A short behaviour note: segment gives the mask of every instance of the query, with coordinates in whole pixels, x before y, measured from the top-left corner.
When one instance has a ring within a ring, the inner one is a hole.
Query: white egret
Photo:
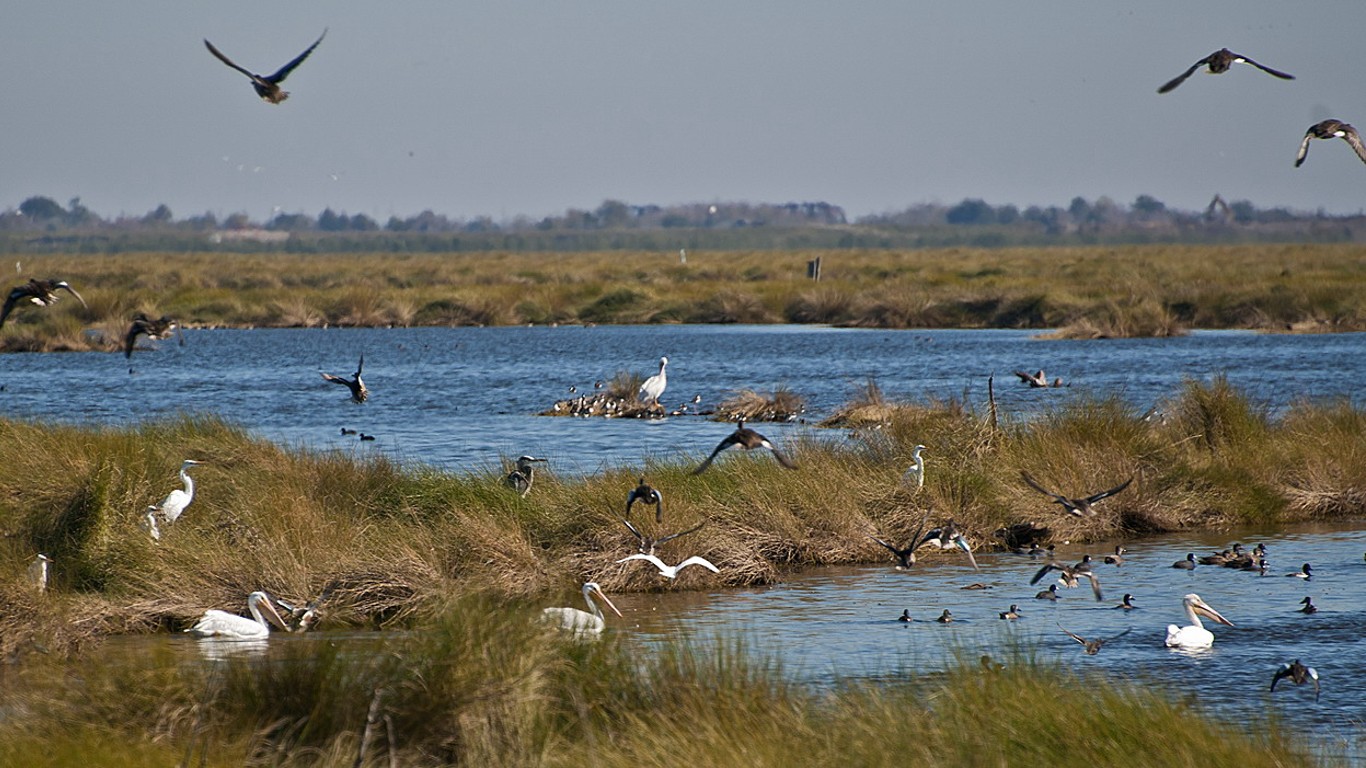
[[[1214,634],[1203,627],[1200,615],[1230,627],[1234,625],[1206,603],[1196,593],[1189,593],[1183,599],[1183,605],[1188,624],[1184,626],[1168,625],[1165,643],[1167,647],[1194,649],[1209,648],[1214,641]]]
[[[517,459],[516,468],[507,475],[504,482],[510,488],[518,492],[520,496],[524,497],[528,495],[534,483],[534,462],[547,462],[547,459],[534,457],[527,455],[522,455]]]
[[[252,618],[247,618],[236,614],[214,609],[207,610],[196,624],[183,631],[193,634],[197,637],[221,637],[229,639],[250,640],[263,639],[269,637],[269,621],[285,631],[289,631],[288,626],[280,616],[265,592],[258,591],[250,594],[247,598],[247,605]]]
[[[571,632],[576,636],[597,636],[603,631],[605,624],[602,611],[593,600],[594,595],[601,598],[606,605],[618,616],[623,616],[620,612],[604,593],[596,582],[588,582],[583,585],[582,592],[591,612],[568,607],[551,607],[543,609],[542,614],[543,618],[556,624],[560,629]]]
[[[656,556],[651,554],[636,553],[615,562],[624,563],[631,560],[644,560],[656,566],[664,577],[671,579],[676,579],[679,570],[691,565],[698,565],[719,574],[719,568],[706,559],[699,556],[691,556],[675,566],[669,566]]]
[[[759,433],[744,426],[744,420],[737,422],[736,430],[720,442],[710,455],[691,474],[701,474],[709,467],[717,455],[735,444],[745,450],[750,450],[761,447],[769,449],[781,465],[788,469],[796,470],[798,466],[781,453],[769,440]]]
[[[187,459],[182,463],[179,474],[184,486],[183,490],[179,489],[172,490],[162,502],[158,505],[148,507],[148,512],[153,513],[169,524],[176,521],[193,500],[194,494],[194,483],[187,470],[192,467],[202,462]]]
[[[648,402],[652,401],[657,404],[667,385],[666,368],[668,361],[668,357],[661,357],[659,371],[656,375],[651,376],[642,383],[637,396],[641,402]]]
[[[923,488],[925,477],[925,463],[921,454],[927,448],[923,445],[916,445],[913,451],[912,458],[913,464],[905,470],[901,479],[901,485],[911,489],[913,494]]]
[[[44,553],[38,553],[28,568],[28,574],[30,581],[36,590],[41,593],[45,592],[48,584],[49,574],[49,565],[53,560]]]

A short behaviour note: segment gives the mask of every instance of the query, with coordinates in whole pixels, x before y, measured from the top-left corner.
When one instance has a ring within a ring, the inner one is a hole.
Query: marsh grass
[[[800,395],[781,385],[770,394],[762,394],[753,390],[745,389],[723,400],[717,405],[712,418],[718,421],[776,422],[786,422],[794,420],[805,412],[805,399]]]
[[[537,323],[827,323],[852,326],[902,328],[985,327],[1055,329],[1064,337],[1170,336],[1192,328],[1248,328],[1285,333],[1366,330],[1366,274],[1360,269],[1362,246],[1346,245],[1162,246],[1059,248],[697,252],[682,266],[669,254],[643,253],[332,254],[144,253],[45,256],[33,269],[69,280],[88,300],[89,310],[69,299],[51,307],[21,307],[0,333],[0,350],[116,349],[133,311],[172,315],[189,326],[471,325],[480,326]],[[818,256],[825,266],[818,286],[805,277],[805,263]]]

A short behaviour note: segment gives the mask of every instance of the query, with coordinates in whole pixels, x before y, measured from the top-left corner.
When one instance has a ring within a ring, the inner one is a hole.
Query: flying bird
[[[516,462],[516,468],[505,477],[504,484],[518,492],[521,497],[527,497],[534,483],[535,468],[533,463],[543,463],[548,461],[547,459],[534,457],[527,455],[521,455]]]
[[[1206,603],[1194,592],[1183,597],[1183,607],[1188,624],[1183,626],[1168,625],[1165,646],[1170,647],[1192,649],[1202,649],[1211,647],[1215,639],[1213,633],[1203,627],[1200,615],[1224,625],[1232,627],[1234,625]]]
[[[1106,643],[1111,642],[1130,633],[1133,630],[1130,628],[1118,634],[1108,638],[1096,638],[1088,640],[1064,628],[1059,624],[1059,628],[1070,637],[1083,645],[1086,655],[1096,655]]]
[[[219,637],[238,640],[257,640],[267,638],[270,634],[268,621],[283,630],[289,631],[288,627],[277,611],[265,592],[258,591],[250,594],[247,598],[248,609],[253,618],[249,618],[215,609],[210,609],[191,627],[183,631],[199,637]]]
[[[27,284],[14,287],[9,293],[0,312],[0,328],[18,303],[27,300],[39,306],[49,306],[58,300],[57,289],[67,291],[79,301],[83,307],[89,308],[83,298],[65,280],[40,280],[31,278]]]
[[[543,609],[542,615],[545,620],[553,622],[562,630],[570,632],[576,637],[596,637],[603,631],[605,624],[602,611],[592,599],[596,594],[617,616],[622,617],[621,613],[604,593],[596,582],[588,582],[583,585],[582,592],[591,612],[567,607],[552,607]]]
[[[179,474],[183,484],[183,489],[173,489],[160,504],[149,506],[146,511],[168,524],[174,523],[194,499],[194,481],[188,473],[190,467],[200,464],[200,461],[186,459],[182,463]],[[160,537],[158,532],[153,538]]]
[[[1063,380],[1059,377],[1050,382],[1046,376],[1044,371],[1041,369],[1035,373],[1031,374],[1021,370],[1014,371],[1015,375],[1032,388],[1055,388],[1063,386]]]
[[[1366,163],[1366,147],[1363,143],[1356,129],[1351,125],[1335,119],[1328,119],[1310,126],[1303,138],[1297,154],[1295,167],[1300,167],[1306,159],[1309,146],[1312,139],[1324,139],[1341,138],[1350,145],[1362,161]]]
[[[148,318],[144,313],[139,312],[134,317],[125,337],[124,344],[125,357],[130,359],[139,335],[146,335],[149,340],[158,340],[166,338],[173,333],[177,335],[183,347],[183,337],[178,333],[179,326],[178,322],[168,315],[163,315],[157,319]]]
[[[254,73],[238,65],[231,60],[206,39],[203,40],[209,52],[225,64],[243,74],[249,78],[256,93],[261,99],[273,104],[278,104],[288,98],[289,93],[281,89],[279,84],[312,53],[325,37],[327,29],[309,48],[272,74],[267,76]]]
[[[644,381],[639,389],[637,397],[643,403],[652,401],[657,404],[667,385],[666,368],[668,361],[667,357],[660,357],[659,372],[655,375],[651,376]]]
[[[358,363],[358,367],[352,378],[348,379],[323,372],[320,376],[327,381],[348,387],[351,393],[351,398],[356,404],[364,403],[368,398],[369,392],[361,378],[364,358],[361,353]]]
[[[795,470],[798,466],[781,453],[767,438],[755,431],[744,426],[744,420],[739,420],[735,431],[720,442],[710,455],[693,471],[694,475],[703,473],[711,464],[717,455],[731,446],[737,445],[746,451],[761,447],[768,449],[784,468]]]
[[[1314,668],[1303,665],[1297,658],[1294,662],[1282,664],[1275,673],[1269,690],[1274,693],[1276,686],[1280,680],[1288,677],[1297,686],[1311,680],[1315,689],[1315,701],[1319,700],[1320,690],[1319,675]]]
[[[1091,495],[1079,498],[1069,498],[1043,488],[1027,471],[1021,470],[1021,477],[1029,486],[1043,494],[1051,497],[1070,514],[1080,517],[1095,515],[1094,504],[1101,500],[1114,495],[1127,488],[1134,478],[1133,477],[1114,487]]]
[[[1096,602],[1103,601],[1103,595],[1100,583],[1098,578],[1091,569],[1089,561],[1084,560],[1074,566],[1068,566],[1056,563],[1047,563],[1039,570],[1031,580],[1030,584],[1036,584],[1048,573],[1053,570],[1059,571],[1061,579],[1065,586],[1072,588],[1078,586],[1080,577],[1087,578],[1090,582]]]
[[[637,553],[618,560],[617,563],[624,563],[631,560],[643,560],[656,566],[663,576],[669,579],[676,579],[679,570],[691,565],[698,565],[719,574],[719,568],[706,559],[699,556],[693,556],[686,559],[675,566],[670,566],[666,564],[655,555]]]
[[[1295,79],[1292,75],[1272,69],[1226,48],[1222,48],[1198,61],[1183,73],[1161,86],[1158,90],[1159,94],[1166,93],[1178,87],[1198,69],[1206,65],[1210,74],[1220,74],[1229,70],[1234,63],[1246,63],[1278,78],[1290,80]]]
[[[676,538],[693,533],[705,526],[705,521],[689,529],[655,538],[647,536],[638,530],[629,520],[623,519],[622,521],[637,539],[637,548],[639,553],[654,555],[656,547]]]
[[[628,519],[632,506],[638,501],[649,504],[654,504],[656,508],[656,523],[662,523],[662,493],[646,483],[644,477],[640,477],[637,487],[631,490],[628,494],[625,511],[625,515]]]

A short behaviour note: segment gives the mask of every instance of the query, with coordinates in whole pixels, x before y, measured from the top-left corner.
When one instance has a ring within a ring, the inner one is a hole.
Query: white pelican
[[[674,580],[680,570],[690,565],[699,565],[715,573],[719,573],[719,568],[707,560],[699,556],[693,556],[686,559],[675,566],[667,565],[655,555],[636,553],[615,562],[622,563],[632,560],[644,560],[656,566],[664,577]]]
[[[618,617],[623,616],[620,612],[603,592],[597,582],[586,582],[582,588],[582,592],[591,612],[568,607],[551,607],[543,609],[542,614],[544,619],[554,622],[560,629],[571,632],[576,636],[588,635],[593,636],[599,635],[604,629],[605,623],[602,612],[592,598],[596,594]]]
[[[510,488],[518,492],[522,498],[528,495],[534,483],[534,462],[547,462],[547,459],[534,457],[527,455],[522,455],[517,459],[516,468],[507,475],[504,482]]]
[[[637,396],[641,402],[648,402],[652,401],[657,404],[667,385],[666,368],[668,361],[668,357],[661,357],[659,370],[658,374],[649,377],[642,383]]]
[[[41,593],[45,592],[47,587],[49,574],[49,565],[53,560],[44,553],[38,553],[28,568],[28,575],[32,584],[37,591]]]
[[[243,640],[257,640],[269,637],[269,627],[267,620],[284,630],[289,631],[287,625],[278,613],[265,592],[258,591],[250,594],[247,598],[247,605],[252,618],[247,618],[236,614],[214,609],[207,610],[196,624],[184,631],[199,637],[218,637]]]
[[[148,512],[158,515],[167,523],[174,523],[193,500],[194,492],[194,483],[187,471],[190,467],[200,464],[201,462],[187,459],[182,463],[179,474],[184,486],[184,490],[178,489],[171,491],[165,499],[158,505],[148,507]]]
[[[913,451],[912,458],[913,464],[905,470],[901,479],[901,485],[911,489],[913,493],[918,492],[924,486],[924,469],[925,463],[921,453],[927,448],[923,445],[916,445]]]
[[[1235,626],[1206,603],[1195,593],[1184,595],[1183,604],[1188,624],[1184,626],[1168,625],[1165,646],[1170,647],[1192,649],[1200,649],[1212,646],[1214,634],[1205,628],[1200,620],[1200,615],[1230,627]]]
[[[769,440],[759,433],[744,426],[744,420],[739,420],[735,431],[721,441],[709,456],[693,471],[694,475],[703,473],[711,464],[717,455],[733,445],[737,445],[746,450],[762,447],[770,450],[781,465],[785,468],[795,470],[797,466],[779,451]]]

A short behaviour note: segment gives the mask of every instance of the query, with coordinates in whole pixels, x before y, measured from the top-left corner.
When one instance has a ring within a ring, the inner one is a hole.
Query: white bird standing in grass
[[[44,593],[47,587],[49,574],[49,565],[53,560],[44,553],[38,553],[28,568],[28,574],[31,582],[36,590],[40,593]]]
[[[1188,624],[1184,626],[1168,625],[1165,646],[1170,647],[1192,649],[1210,648],[1214,641],[1214,635],[1204,627],[1200,619],[1200,615],[1230,627],[1235,626],[1206,603],[1196,593],[1189,593],[1183,599],[1183,605]]]
[[[664,577],[671,579],[675,579],[679,570],[691,565],[700,565],[718,574],[720,569],[707,560],[699,556],[691,556],[675,566],[670,566],[666,564],[655,555],[637,553],[615,562],[622,563],[632,560],[644,560],[656,566]]]
[[[911,489],[914,494],[923,488],[925,477],[924,473],[925,463],[921,454],[927,448],[923,445],[916,445],[912,455],[913,464],[907,468],[902,477],[901,484],[906,487]]]
[[[199,637],[217,637],[240,640],[258,640],[267,638],[270,634],[268,620],[281,629],[289,631],[288,627],[278,613],[265,592],[258,591],[250,594],[247,598],[248,609],[253,618],[249,618],[215,609],[207,610],[195,625],[184,631]]]
[[[618,617],[623,615],[606,596],[596,582],[586,582],[581,590],[591,612],[568,607],[551,607],[543,609],[542,614],[543,618],[556,624],[560,629],[571,632],[576,636],[597,636],[603,631],[605,624],[602,611],[593,600],[595,593]]]
[[[661,357],[659,371],[656,375],[651,376],[643,382],[638,393],[638,399],[643,403],[652,401],[657,404],[667,385],[666,368],[668,361],[668,357]]]
[[[187,459],[182,463],[179,474],[185,488],[171,491],[165,499],[158,505],[148,507],[148,512],[155,514],[168,524],[173,523],[177,520],[192,501],[194,496],[194,483],[187,470],[192,467],[202,462]],[[154,533],[154,539],[159,536]]]

